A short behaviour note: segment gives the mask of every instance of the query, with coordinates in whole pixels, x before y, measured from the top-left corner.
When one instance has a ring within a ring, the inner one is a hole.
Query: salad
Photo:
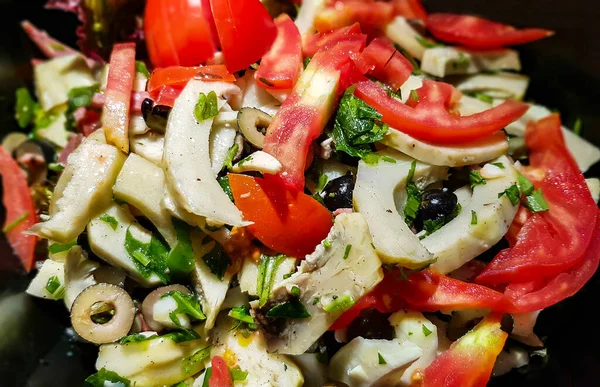
[[[15,117],[23,131],[6,135],[0,148],[0,168],[6,217],[3,231],[26,271],[37,271],[26,293],[66,305],[78,339],[98,346],[97,372],[84,380],[88,386],[211,386],[480,386],[545,354],[544,342],[533,332],[539,313],[578,292],[594,274],[600,261],[599,179],[582,176],[600,157],[600,150],[580,136],[581,122],[569,131],[549,108],[525,101],[529,81],[512,46],[550,37],[554,32],[535,28],[518,28],[470,15],[428,13],[418,0],[202,0],[113,0],[109,1],[49,0],[48,7],[78,14],[78,50],[71,48],[24,20],[21,26],[47,58],[33,60],[34,90],[18,89]]]

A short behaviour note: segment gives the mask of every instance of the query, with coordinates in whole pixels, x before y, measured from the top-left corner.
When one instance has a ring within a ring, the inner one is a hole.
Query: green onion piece
[[[118,226],[119,222],[114,217],[109,215],[105,213],[106,214],[101,215],[99,219],[104,222],[110,225],[110,227],[114,230],[116,230]]]
[[[64,165],[57,163],[49,163],[48,165],[48,169],[55,172],[60,172],[64,171],[65,167]]]
[[[140,73],[146,77],[147,78],[151,77],[150,76],[150,74],[145,63],[141,61],[136,61],[135,64],[136,71]]]
[[[349,256],[350,252],[352,248],[352,245],[347,245],[345,249],[345,250],[343,258],[345,261]]]
[[[332,246],[332,242],[326,239],[326,240],[323,241],[323,243],[324,247],[329,248]]]
[[[485,179],[484,179],[479,171],[471,171],[469,175],[469,179],[471,187],[472,188],[473,188],[479,185],[485,185],[486,183]]]
[[[255,324],[255,320],[254,319],[249,313],[249,308],[245,306],[240,306],[242,307],[234,307],[229,311],[228,316],[237,320],[250,324]]]
[[[303,304],[297,299],[294,299],[289,301],[279,304],[270,309],[266,314],[267,317],[274,318],[299,319],[311,317],[311,315]]]
[[[63,252],[68,251],[77,244],[77,240],[75,240],[71,242],[66,244],[54,243],[50,245],[49,244],[48,250],[50,254],[57,254]]]
[[[323,307],[324,310],[329,313],[338,313],[343,312],[351,308],[355,303],[354,299],[350,295],[345,295],[341,297],[338,297],[328,304]]]
[[[422,325],[422,329],[423,333],[426,337],[430,335],[432,332],[428,327],[423,324]]]
[[[381,365],[386,365],[387,363],[381,354],[381,353],[378,352],[378,364]]]
[[[4,233],[10,232],[12,230],[24,221],[29,215],[29,211],[27,211],[10,223],[3,228],[2,231]]]
[[[257,281],[257,290],[259,298],[259,306],[262,307],[266,304],[270,295],[273,284],[275,273],[280,264],[284,261],[285,255],[271,256],[262,255],[259,270]]]
[[[471,210],[472,217],[471,221],[471,225],[477,225],[478,220],[477,217],[477,213],[475,211]]]

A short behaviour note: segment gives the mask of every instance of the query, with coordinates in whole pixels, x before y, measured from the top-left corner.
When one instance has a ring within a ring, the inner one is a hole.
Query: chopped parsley
[[[2,230],[3,233],[6,233],[12,230],[28,218],[29,214],[29,211],[27,211],[24,213],[16,219],[4,227]]]
[[[145,63],[141,61],[136,61],[135,64],[136,71],[140,73],[146,77],[147,78],[151,77],[147,67]]]
[[[170,319],[176,326],[181,327],[181,324],[177,315],[180,314],[186,314],[194,320],[197,321],[207,319],[203,312],[197,298],[194,294],[187,294],[180,291],[170,291],[161,296],[161,299],[170,297],[176,302],[177,308],[169,314]]]
[[[581,118],[577,118],[577,119],[574,124],[573,128],[573,132],[577,135],[581,136],[582,126],[582,122]]]
[[[549,206],[542,193],[541,189],[539,189],[534,191],[529,195],[526,196],[524,202],[524,206],[534,213],[540,212],[544,212],[549,210]]]
[[[57,254],[63,252],[68,251],[77,244],[77,240],[75,240],[71,242],[66,244],[54,243],[50,245],[49,244],[48,250],[50,254]]]
[[[202,366],[205,361],[210,358],[212,348],[213,347],[209,346],[199,350],[189,357],[185,358],[182,363],[182,369],[185,375],[189,375],[194,374],[202,369],[197,366]]]
[[[230,266],[231,262],[229,258],[225,253],[222,245],[215,242],[214,248],[202,257],[202,260],[213,274],[220,280],[222,280],[227,269]]]
[[[299,287],[297,286],[293,286],[290,292],[292,296],[299,298],[301,294],[301,291]]]
[[[469,180],[471,188],[473,188],[479,185],[485,185],[486,183],[485,179],[484,179],[479,171],[471,171],[469,175]]]
[[[168,273],[168,268],[166,264],[166,260],[168,253],[168,249],[153,235],[149,243],[144,243],[136,239],[131,233],[130,228],[126,230],[125,248],[137,270],[144,278],[149,278],[154,273],[160,278],[163,283],[167,284],[170,280]]]
[[[257,280],[257,291],[259,298],[259,306],[262,307],[266,304],[270,295],[277,269],[285,259],[285,255],[270,256],[262,255],[261,258]]]
[[[459,56],[456,60],[452,62],[453,67],[455,68],[468,67],[471,61],[469,57],[462,52],[459,52]]]
[[[158,338],[160,336],[156,335],[146,335],[139,333],[135,333],[137,334],[131,334],[124,337],[119,341],[119,344],[123,345],[128,343],[132,343],[146,341]]]
[[[328,304],[323,306],[324,310],[329,313],[340,313],[345,311],[351,308],[355,303],[354,299],[349,295],[345,295],[341,297],[336,297]]]
[[[101,215],[99,219],[104,222],[108,224],[113,230],[116,230],[118,226],[119,222],[112,216],[105,213],[106,214]]]
[[[175,219],[174,224],[177,236],[177,243],[170,251],[166,259],[167,266],[172,273],[179,274],[186,274],[190,272],[194,269],[194,256],[191,242],[190,231],[190,227],[185,223]]]
[[[272,318],[298,319],[311,317],[311,315],[303,304],[297,299],[292,299],[292,300],[285,302],[279,304],[271,308],[266,314],[267,317]]]
[[[386,360],[385,360],[380,352],[378,352],[378,364],[381,365],[385,365],[387,364]]]
[[[517,181],[518,187],[521,193],[526,196],[531,194],[534,190],[534,186],[528,178],[521,174],[518,175],[518,179]]]
[[[432,332],[425,324],[422,324],[422,328],[423,334],[426,336],[424,337],[428,337]]]
[[[440,47],[444,47],[444,45],[430,40],[429,39],[425,39],[419,36],[418,36],[415,38],[420,45],[426,48],[433,48]]]
[[[423,229],[426,233],[418,238],[423,239],[429,235],[430,235],[437,231],[446,224],[458,216],[462,209],[462,205],[458,202],[456,206],[450,214],[446,216],[442,216],[436,219],[428,219],[423,222]]]
[[[386,162],[394,164],[397,162],[395,159],[389,156],[382,156],[381,159]]]
[[[168,333],[159,337],[169,339],[176,343],[179,343],[198,339],[201,337],[193,330],[185,329],[183,330],[179,330]]]
[[[312,59],[312,57],[308,57],[306,58],[305,58],[303,62],[304,68],[307,68]]]
[[[506,195],[514,206],[518,204],[520,200],[521,194],[517,185],[513,185],[504,191],[498,194],[498,198],[503,197],[501,196]]]
[[[494,101],[492,97],[487,95],[483,93],[472,93],[471,96],[476,98],[481,101],[489,104],[493,104]]]
[[[195,106],[194,111],[194,116],[199,123],[203,121],[218,116],[218,105],[216,92],[212,91],[207,94],[201,93],[199,95],[198,101]]]
[[[326,239],[323,242],[324,247],[329,248],[332,246],[332,242]]]
[[[477,217],[477,213],[473,210],[471,210],[471,216],[472,214],[471,221],[471,225],[477,225],[478,220]]]
[[[343,258],[345,261],[349,256],[350,252],[352,248],[352,244],[351,246],[350,244],[346,246]]]
[[[249,324],[255,324],[255,322],[254,318],[250,315],[248,306],[242,306],[240,307],[234,307],[229,311],[228,316],[236,320]]]
[[[64,298],[65,292],[65,288],[61,283],[57,276],[54,276],[50,277],[47,283],[45,288],[48,292],[48,293],[52,295],[55,300],[58,300]]]
[[[234,367],[229,369],[232,380],[233,381],[243,381],[247,379],[248,373],[249,372],[241,370],[239,367]]]
[[[113,387],[128,387],[132,384],[129,380],[120,376],[116,373],[108,370],[102,367],[96,374],[91,375],[85,379],[86,386],[93,387],[104,387],[108,386]]]
[[[493,163],[491,164],[501,169],[505,169],[505,168],[504,164],[500,162],[495,162],[497,163]]]
[[[65,113],[66,119],[65,125],[67,130],[73,131],[77,131],[77,122],[74,116],[74,112],[81,107],[89,107],[92,103],[94,95],[99,91],[99,85],[91,85],[93,86],[72,88],[68,93],[68,106]]]
[[[35,111],[37,104],[31,95],[27,88],[19,88],[16,92],[15,118],[17,121],[20,128],[24,129],[28,127],[33,121],[35,116]]]
[[[218,182],[224,192],[228,195],[229,199],[233,202],[234,200],[232,192],[229,181],[228,176],[222,176],[217,179]]]
[[[245,158],[239,161],[238,164],[240,166],[242,166],[246,163],[252,161],[253,158],[252,155],[250,155]]]
[[[49,163],[48,165],[48,169],[54,172],[60,172],[64,171],[65,167],[65,166],[59,163]]]
[[[419,102],[419,96],[417,91],[415,90],[411,90],[410,94],[412,99],[416,102]]]
[[[229,150],[225,160],[224,163],[224,167],[226,167],[229,171],[233,166],[233,161],[235,157],[239,150],[239,146],[238,144],[234,144]]]
[[[422,198],[422,194],[421,190],[417,187],[413,180],[416,167],[416,160],[412,162],[407,178],[406,186],[407,198],[406,204],[404,210],[404,214],[405,220],[408,226],[412,226],[419,210]]]
[[[312,305],[316,305],[320,300],[320,299],[319,297],[315,297],[313,300]]]

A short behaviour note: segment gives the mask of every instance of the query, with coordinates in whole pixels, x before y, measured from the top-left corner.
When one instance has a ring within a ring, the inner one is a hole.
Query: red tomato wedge
[[[282,171],[276,176],[268,176],[268,179],[276,179],[298,193],[304,189],[304,174],[308,152],[312,143],[321,133],[333,113],[336,101],[346,88],[355,82],[355,77],[359,75],[352,59],[352,55],[357,55],[364,47],[366,40],[366,35],[357,34],[349,37],[347,41],[341,42],[331,48],[321,50],[313,58],[302,74],[289,97],[285,100],[267,131],[263,150],[278,159],[283,165]]]
[[[246,175],[234,174],[229,174],[229,181],[236,205],[243,214],[245,219],[255,223],[247,227],[255,237],[268,247],[278,252],[291,256],[302,258],[306,255],[312,253],[317,245],[326,238],[333,224],[331,215],[328,210],[313,198],[301,192],[294,193],[277,184],[265,179],[255,178]]]
[[[419,98],[411,107],[394,98],[390,97],[382,87],[371,81],[362,81],[357,84],[355,95],[374,107],[383,116],[382,121],[396,129],[420,140],[432,143],[447,144],[469,142],[488,136],[500,130],[523,115],[530,107],[526,104],[510,100],[506,101],[500,105],[486,111],[468,116],[453,115],[449,110],[455,89],[450,85],[445,83],[425,80],[422,87],[415,91]]]
[[[209,387],[233,387],[233,383],[231,375],[227,364],[225,360],[220,356],[214,356],[211,361],[212,370],[210,378],[208,383]]]
[[[500,252],[476,279],[478,283],[491,284],[522,283],[556,275],[572,267],[581,261],[594,233],[598,215],[597,206],[591,195],[584,178],[564,143],[559,116],[556,114],[529,125],[525,137],[527,146],[530,150],[530,166],[525,168],[525,174],[530,177],[536,189],[540,189],[549,206],[549,211],[535,213],[528,218],[516,236],[516,242],[513,247]]]
[[[175,66],[155,69],[152,73],[147,85],[147,91],[153,95],[157,94],[163,86],[178,87],[182,88],[193,78],[201,79],[204,81],[216,81],[235,82],[236,79],[234,75],[230,73],[224,65],[213,65],[211,66],[185,67]]]
[[[37,222],[36,209],[28,186],[26,176],[16,162],[4,148],[0,145],[0,175],[2,178],[3,202],[6,212],[6,218],[4,224],[6,237],[14,252],[20,259],[24,268],[28,272],[33,268],[35,247],[38,239],[36,236],[24,234]]]
[[[414,68],[412,64],[390,44],[381,39],[376,38],[366,47],[360,56],[359,61],[366,71],[361,71],[373,76],[380,81],[391,86],[393,90],[398,90],[410,76]]]
[[[314,27],[320,32],[326,32],[359,23],[362,29],[370,35],[378,35],[378,31],[385,27],[394,18],[394,5],[390,3],[358,0],[345,0],[341,1],[334,1],[327,7],[318,12],[314,20]]]
[[[520,44],[531,42],[551,36],[555,33],[549,30],[533,28],[520,29],[507,25],[487,20],[476,16],[440,13],[430,14],[426,21],[426,26],[433,36],[440,40],[445,42],[459,44],[468,47],[484,49],[488,49]]]
[[[470,331],[450,346],[450,348],[437,357],[423,372],[420,386],[425,387],[484,387],[489,380],[497,357],[504,347],[508,334],[501,330],[500,315],[489,315]]]
[[[262,88],[288,89],[292,88],[299,76],[302,69],[302,43],[301,36],[297,27],[290,17],[286,14],[283,14],[274,21],[278,32],[277,37],[270,50],[262,58],[259,69],[255,72],[255,78],[261,81],[256,84]]]
[[[339,42],[348,40],[349,37],[356,34],[361,34],[360,24],[354,23],[353,25],[335,30],[330,32],[322,33],[317,33],[304,38],[303,47],[303,53],[305,57],[313,57],[319,50],[329,48],[334,46]]]
[[[217,50],[218,40],[210,7],[209,0],[148,0],[146,5],[144,21],[147,46],[150,58],[155,67],[180,66],[192,66],[205,62],[213,57]]]
[[[427,13],[422,4],[421,0],[394,0],[393,2],[396,14],[403,16],[408,19],[417,19],[422,21],[426,21],[427,17]]]
[[[277,29],[267,11],[259,0],[210,0],[211,7],[219,37],[221,48],[225,59],[226,65],[230,72],[235,72],[246,68],[260,59],[271,47],[277,36]]]
[[[107,141],[115,145],[125,153],[129,152],[129,143],[128,132],[132,90],[135,76],[135,61],[136,47],[134,43],[123,43],[114,45],[110,60],[110,65],[107,84],[105,92],[105,102],[101,121],[106,134]]]
[[[362,309],[374,308],[384,313],[389,313],[404,309],[426,312],[479,309],[488,309],[499,312],[509,312],[515,309],[509,299],[502,293],[481,285],[465,282],[445,276],[433,270],[427,270],[403,276],[397,268],[392,271],[387,271],[384,278],[373,291],[364,297],[349,310],[342,314],[332,327],[331,330],[343,328],[352,322],[359,314]]]

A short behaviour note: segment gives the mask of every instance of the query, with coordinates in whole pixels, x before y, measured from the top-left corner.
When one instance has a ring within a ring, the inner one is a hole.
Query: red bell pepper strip
[[[152,73],[147,85],[147,91],[154,97],[158,94],[163,86],[177,87],[182,88],[193,78],[200,79],[206,81],[214,81],[235,82],[235,76],[229,72],[224,65],[214,65],[210,66],[187,67],[175,66],[155,69]]]
[[[356,80],[356,67],[351,57],[358,54],[364,47],[367,37],[363,35],[353,35],[346,41],[341,42],[329,49],[320,51],[315,55],[301,76],[289,97],[284,102],[267,131],[263,150],[278,159],[283,165],[282,171],[276,176],[269,175],[269,178],[276,178],[294,191],[301,191],[304,187],[304,176],[307,154],[312,143],[322,132],[326,124],[333,113],[336,101],[346,88]]]
[[[320,32],[325,32],[334,30],[351,25],[358,22],[365,33],[371,36],[379,35],[379,31],[389,23],[395,17],[394,5],[390,3],[377,1],[378,2],[359,0],[339,0],[333,2],[316,14],[314,21],[314,27]]]
[[[214,356],[211,361],[212,370],[211,375],[208,382],[208,387],[233,387],[233,383],[231,375],[227,364],[225,360],[220,356]]]
[[[106,134],[107,141],[113,144],[123,152],[128,154],[129,148],[129,140],[128,133],[130,109],[130,103],[135,75],[135,43],[123,43],[114,45],[110,60],[110,66],[105,94],[106,98],[102,116],[102,124]]]
[[[236,205],[243,214],[244,218],[255,223],[247,227],[249,231],[259,240],[268,247],[276,251],[293,257],[302,258],[306,255],[312,253],[317,245],[326,238],[332,226],[332,217],[328,210],[313,198],[301,192],[291,192],[280,185],[271,181],[238,174],[228,174],[229,181]]]
[[[261,60],[260,66],[255,75],[258,86],[263,88],[284,89],[291,89],[296,82],[302,69],[302,39],[299,31],[292,19],[287,14],[283,14],[274,21],[278,31],[277,37],[271,48]]]
[[[425,22],[427,18],[427,13],[422,4],[420,0],[394,0],[393,2],[395,10],[395,14],[403,16],[408,19],[417,19]]]
[[[320,50],[329,48],[334,46],[339,42],[348,40],[349,37],[356,34],[361,34],[360,24],[355,23],[350,26],[341,28],[330,32],[322,33],[318,33],[305,37],[303,43],[303,53],[305,57],[312,57]]]
[[[430,14],[426,21],[426,26],[433,36],[440,40],[445,42],[459,44],[468,47],[484,49],[490,49],[526,43],[552,36],[554,32],[549,30],[533,28],[520,29],[507,25],[487,20],[476,16],[440,13]]]
[[[598,216],[597,206],[575,161],[567,149],[562,135],[560,117],[556,114],[531,124],[528,128],[525,137],[530,153],[530,166],[525,168],[524,174],[529,176],[536,189],[541,189],[550,211],[536,213],[529,216],[516,236],[516,242],[513,247],[500,252],[476,279],[477,283],[492,284],[522,283],[556,275],[578,264],[583,258],[593,235]]]
[[[414,68],[412,64],[390,44],[381,39],[376,38],[368,45],[359,57],[359,61],[365,68],[361,71],[371,75],[380,81],[391,86],[393,90],[398,90],[406,81],[410,76]]]
[[[382,121],[394,128],[420,140],[432,143],[447,144],[470,142],[490,135],[500,130],[523,115],[530,107],[526,104],[510,100],[506,101],[500,105],[486,111],[468,116],[460,116],[452,113],[448,110],[451,106],[455,89],[450,85],[445,83],[425,80],[422,87],[415,91],[419,101],[413,101],[411,107],[394,98],[390,97],[382,87],[371,81],[359,82],[356,87],[355,96],[359,97],[372,106],[383,116]]]
[[[484,387],[489,380],[497,357],[504,347],[508,334],[501,330],[500,315],[489,315],[470,331],[451,345],[449,349],[445,351],[440,355],[423,371],[420,386],[425,387]]]
[[[24,269],[28,272],[34,267],[34,259],[35,247],[38,240],[36,236],[24,233],[35,224],[37,220],[36,209],[27,182],[26,176],[16,162],[6,150],[0,145],[0,176],[2,177],[3,197],[3,202],[6,212],[6,217],[3,230],[14,252],[20,259]]]

